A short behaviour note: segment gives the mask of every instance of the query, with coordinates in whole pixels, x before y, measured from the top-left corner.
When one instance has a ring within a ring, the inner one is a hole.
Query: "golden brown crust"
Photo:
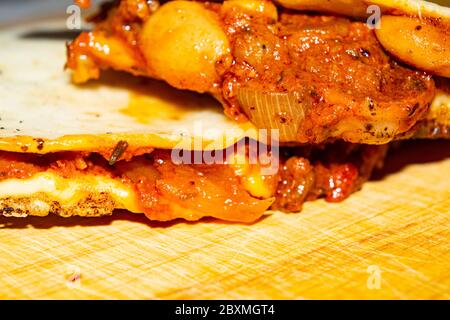
[[[78,216],[87,217],[98,217],[112,214],[117,205],[109,194],[105,193],[91,194],[86,195],[75,204],[63,204],[55,200],[49,195],[43,193],[39,193],[24,197],[8,197],[0,198],[0,215],[7,217],[45,216],[49,214],[55,214],[64,217]]]

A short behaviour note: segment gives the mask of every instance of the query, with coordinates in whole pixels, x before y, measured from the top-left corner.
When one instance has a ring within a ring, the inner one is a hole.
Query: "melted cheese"
[[[263,199],[267,199],[272,197],[275,191],[274,176],[265,176],[261,174],[261,169],[260,165],[256,164],[250,164],[248,159],[244,152],[240,151],[233,154],[227,159],[227,163],[232,167],[236,175],[240,177],[240,181],[243,186],[252,196]]]

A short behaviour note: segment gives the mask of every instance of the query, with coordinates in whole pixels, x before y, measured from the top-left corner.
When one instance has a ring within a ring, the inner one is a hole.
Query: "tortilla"
[[[339,14],[357,18],[362,18],[367,17],[374,12],[367,12],[369,5],[376,5],[380,7],[382,13],[388,14],[409,15],[415,16],[441,19],[450,22],[450,8],[433,3],[421,0],[335,0],[331,1],[327,0],[277,0],[276,2],[287,8],[301,10],[308,10]]]
[[[246,135],[251,136],[256,133],[251,123],[237,123],[229,119],[223,114],[221,105],[212,98],[174,89],[159,81],[134,77],[124,74],[111,73],[98,81],[79,86],[71,84],[69,73],[64,71],[66,56],[65,39],[54,39],[66,32],[64,21],[57,22],[31,24],[17,28],[3,30],[0,35],[2,46],[0,53],[0,150],[22,152],[44,153],[69,150],[86,151],[112,150],[119,140],[127,140],[130,151],[140,147],[198,149],[223,149],[239,141]]]

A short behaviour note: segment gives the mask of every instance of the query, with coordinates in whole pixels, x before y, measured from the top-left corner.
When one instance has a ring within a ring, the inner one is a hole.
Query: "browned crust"
[[[63,204],[60,202],[54,200],[46,194],[40,193],[27,197],[6,197],[0,199],[0,216],[11,217],[44,216],[51,214],[55,214],[64,217],[78,216],[87,217],[98,217],[107,215],[111,215],[116,206],[115,202],[109,194],[103,192],[96,194],[88,194],[83,198],[77,202],[72,204]]]

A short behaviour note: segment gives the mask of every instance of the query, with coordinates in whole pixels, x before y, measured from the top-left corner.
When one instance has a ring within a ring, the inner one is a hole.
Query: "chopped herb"
[[[126,141],[120,140],[116,145],[108,161],[110,165],[114,165],[120,158],[128,147],[128,143]]]

